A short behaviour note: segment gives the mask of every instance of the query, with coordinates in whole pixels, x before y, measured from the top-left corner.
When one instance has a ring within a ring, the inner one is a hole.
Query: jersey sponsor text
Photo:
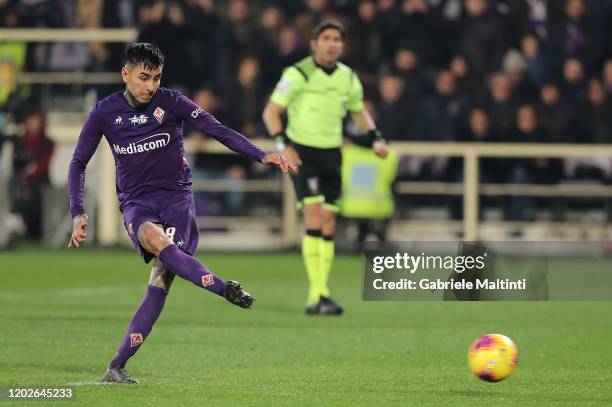
[[[126,147],[113,144],[113,149],[117,154],[126,155],[130,155],[154,150],[165,147],[169,144],[170,137],[169,133],[159,133],[136,142],[130,144]]]

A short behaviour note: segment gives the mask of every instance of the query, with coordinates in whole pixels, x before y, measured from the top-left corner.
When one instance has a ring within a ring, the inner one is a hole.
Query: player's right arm
[[[296,150],[291,146],[283,128],[282,116],[285,112],[289,104],[294,100],[296,96],[301,90],[302,86],[305,82],[304,76],[294,67],[288,67],[284,72],[269,100],[263,112],[262,118],[268,132],[275,140],[277,146],[277,150],[281,152],[289,159],[297,164],[301,164],[301,160]]]
[[[88,218],[84,211],[84,201],[85,179],[86,166],[98,147],[103,133],[103,128],[100,120],[97,116],[96,108],[94,108],[87,117],[82,129],[71,161],[69,167],[67,183],[71,214],[73,219],[73,230],[70,239],[68,243],[68,247],[79,247],[85,240],[87,235],[86,228],[88,222]]]

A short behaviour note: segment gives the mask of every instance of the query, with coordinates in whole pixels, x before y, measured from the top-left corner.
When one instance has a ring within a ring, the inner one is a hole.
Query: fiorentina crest
[[[214,279],[213,275],[209,275],[211,274],[202,276],[202,283],[203,287],[205,287],[210,286],[214,284]]]
[[[143,340],[143,335],[140,333],[133,333],[131,334],[130,335],[131,347],[134,347],[139,345],[142,344]]]
[[[156,108],[153,114],[157,121],[161,124],[164,116],[165,115],[165,111],[159,107],[156,107]]]

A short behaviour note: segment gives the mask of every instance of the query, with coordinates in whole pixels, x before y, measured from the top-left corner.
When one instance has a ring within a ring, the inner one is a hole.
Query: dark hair
[[[339,31],[343,41],[345,38],[345,30],[343,25],[339,21],[333,20],[328,20],[320,23],[313,29],[312,34],[312,39],[317,39],[325,30],[330,29],[334,29]]]
[[[485,105],[479,104],[474,104],[469,110],[469,115],[471,115],[474,111],[478,110],[482,111],[489,119],[489,111]]]
[[[149,70],[158,68],[164,64],[164,56],[160,49],[156,45],[149,43],[144,43],[141,42],[137,43],[132,43],[127,46],[125,52],[125,64],[136,65],[143,64],[145,69]]]

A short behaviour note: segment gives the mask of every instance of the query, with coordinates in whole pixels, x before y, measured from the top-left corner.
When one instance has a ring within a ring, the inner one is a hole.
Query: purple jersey
[[[155,189],[163,189],[177,191],[191,189],[191,171],[186,160],[184,151],[182,121],[187,120],[204,133],[213,137],[232,150],[256,161],[261,161],[266,154],[242,135],[224,126],[211,115],[186,97],[176,91],[160,87],[148,105],[135,108],[129,105],[122,92],[115,93],[100,101],[90,113],[83,127],[72,159],[69,166],[68,187],[71,213],[73,217],[83,213],[83,202],[86,166],[96,150],[103,134],[106,138],[114,156],[116,168],[116,185],[117,193],[122,209],[127,202]]]

